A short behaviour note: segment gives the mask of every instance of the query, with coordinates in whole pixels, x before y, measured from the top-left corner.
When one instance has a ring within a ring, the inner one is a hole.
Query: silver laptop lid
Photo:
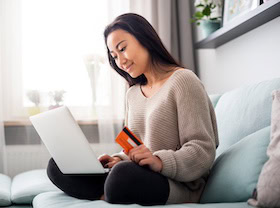
[[[49,152],[57,164],[62,173],[67,174],[98,174],[107,172],[99,161],[91,148],[89,143],[78,124],[75,120],[68,108],[65,106],[63,106],[58,108],[29,117],[31,122],[41,138]]]

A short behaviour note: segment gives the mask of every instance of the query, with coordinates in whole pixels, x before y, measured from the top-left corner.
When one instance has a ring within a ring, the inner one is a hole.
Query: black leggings
[[[66,175],[61,172],[53,159],[51,157],[47,169],[47,174],[51,181],[60,189],[69,195],[80,199],[97,200],[104,194],[106,202],[117,204],[130,204],[134,203],[142,205],[161,205],[166,204],[169,194],[169,186],[168,179],[162,175],[153,171],[146,167],[142,167],[135,163],[130,161],[122,161],[116,164],[111,170],[109,174],[93,175]]]

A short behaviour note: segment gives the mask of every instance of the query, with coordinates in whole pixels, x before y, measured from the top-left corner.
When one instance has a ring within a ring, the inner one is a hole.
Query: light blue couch
[[[201,199],[200,204],[183,204],[159,206],[154,207],[195,208],[241,208],[250,207],[246,201],[251,195],[253,190],[256,186],[260,172],[264,163],[267,161],[266,151],[270,138],[270,129],[271,107],[272,101],[271,92],[276,89],[280,89],[280,78],[259,83],[241,87],[223,94],[210,96],[216,112],[220,142],[220,145],[217,150],[217,156]],[[12,180],[7,176],[0,174],[0,205],[11,207],[20,207],[24,208],[31,207],[31,202],[34,208],[56,208],[60,207],[79,208],[89,208],[96,207],[101,208],[142,207],[139,205],[112,205],[100,200],[96,201],[79,200],[66,195],[54,187],[47,178],[45,170],[35,170],[20,174]]]

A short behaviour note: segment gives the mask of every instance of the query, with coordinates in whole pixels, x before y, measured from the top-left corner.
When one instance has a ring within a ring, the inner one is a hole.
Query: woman
[[[53,183],[66,193],[77,198],[90,199],[104,199],[108,202],[126,204],[135,203],[147,205],[194,202],[198,202],[204,187],[210,169],[214,160],[218,139],[215,115],[212,105],[199,79],[189,70],[183,68],[176,62],[165,48],[157,34],[147,20],[136,14],[128,13],[117,17],[105,30],[104,34],[110,66],[126,79],[130,87],[126,96],[126,125],[145,143],[134,148],[127,153],[122,152],[112,155],[102,155],[99,159],[104,166],[112,169],[108,175],[94,176],[66,176],[61,173],[51,158],[48,168],[48,174]]]

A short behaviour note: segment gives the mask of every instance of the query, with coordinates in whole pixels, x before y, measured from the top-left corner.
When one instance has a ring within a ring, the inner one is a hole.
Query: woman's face
[[[134,36],[123,30],[119,29],[112,32],[108,35],[107,42],[107,46],[118,67],[122,70],[128,73],[131,77],[135,78],[141,75],[149,70],[149,65],[150,61],[149,57],[149,53],[139,42]]]

